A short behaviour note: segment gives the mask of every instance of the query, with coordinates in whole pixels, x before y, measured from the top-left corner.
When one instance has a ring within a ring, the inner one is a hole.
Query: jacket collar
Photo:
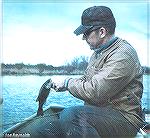
[[[96,54],[100,53],[105,49],[112,45],[118,38],[119,37],[112,37],[106,44],[100,45],[100,47],[94,50],[96,53]]]

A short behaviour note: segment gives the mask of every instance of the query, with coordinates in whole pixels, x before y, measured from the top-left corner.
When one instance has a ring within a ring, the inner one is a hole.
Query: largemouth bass
[[[36,102],[39,102],[38,110],[37,111],[37,116],[41,116],[39,115],[43,116],[43,104],[45,103],[48,96],[53,85],[53,84],[51,79],[48,79],[41,87],[39,91],[39,94],[36,100]]]

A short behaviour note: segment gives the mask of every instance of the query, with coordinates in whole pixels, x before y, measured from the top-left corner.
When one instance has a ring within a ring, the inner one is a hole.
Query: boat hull
[[[65,108],[61,106],[52,106],[48,107],[48,108],[44,110],[44,115],[42,116],[38,116],[35,114],[24,120],[23,122],[19,123],[5,131],[4,133],[3,131],[3,137],[28,137],[33,138],[37,137],[40,138],[38,137],[42,134],[37,133],[39,132],[38,130],[42,129],[44,126],[46,129],[46,124],[50,124],[52,121],[60,119],[59,118],[59,113]]]

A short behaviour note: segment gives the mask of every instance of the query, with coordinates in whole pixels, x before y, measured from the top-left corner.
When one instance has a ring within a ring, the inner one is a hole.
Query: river
[[[18,122],[22,121],[33,114],[36,113],[38,107],[38,103],[35,101],[39,92],[39,90],[41,86],[47,79],[52,78],[53,82],[60,80],[60,81],[67,77],[80,77],[79,75],[71,76],[60,75],[46,76],[36,76],[32,75],[34,76],[3,76],[2,79],[2,85],[3,103],[2,108],[3,106],[2,117],[2,121],[3,131],[7,129]],[[74,97],[68,92],[56,93],[55,91],[51,91],[51,92],[44,107],[51,105],[57,104],[62,105],[66,107],[68,107],[76,105],[83,105],[83,101],[80,100]],[[150,105],[148,105],[150,97],[150,95],[148,92],[150,88],[150,75],[144,75],[144,91],[143,95],[142,102],[143,107],[148,108],[150,107]]]

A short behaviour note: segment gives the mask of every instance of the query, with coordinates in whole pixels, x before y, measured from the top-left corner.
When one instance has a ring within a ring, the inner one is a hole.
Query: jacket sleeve
[[[138,67],[137,64],[136,60],[129,54],[127,53],[118,52],[111,54],[107,59],[102,68],[96,69],[96,73],[92,76],[90,80],[87,81],[86,79],[72,79],[69,81],[68,88],[71,94],[78,98],[83,100],[91,104],[104,104],[113,96],[122,90],[132,79],[135,76],[137,68]]]

